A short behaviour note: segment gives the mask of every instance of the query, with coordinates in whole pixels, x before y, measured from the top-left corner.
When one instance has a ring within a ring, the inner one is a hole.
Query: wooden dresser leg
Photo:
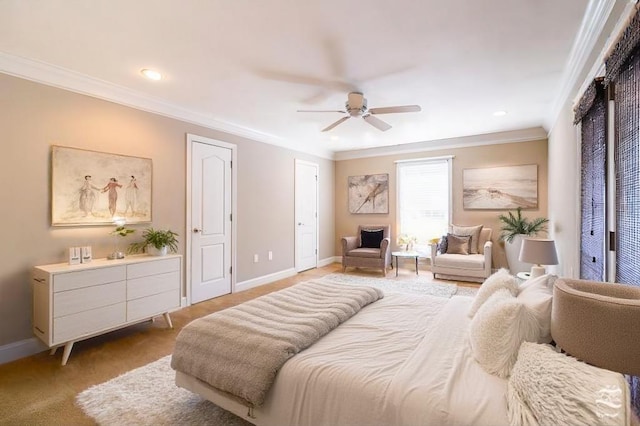
[[[62,360],[62,365],[65,366],[69,358],[74,343],[73,341],[71,342],[66,343],[64,348]]]
[[[172,321],[171,320],[170,316],[168,312],[167,312],[163,314],[163,315],[167,324],[169,328],[173,329]]]
[[[55,355],[56,352],[58,348],[58,346],[51,348],[50,353],[50,355]]]

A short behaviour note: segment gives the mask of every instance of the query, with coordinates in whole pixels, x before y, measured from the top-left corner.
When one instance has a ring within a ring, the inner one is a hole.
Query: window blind
[[[424,252],[430,239],[440,237],[447,232],[451,220],[450,197],[450,170],[451,158],[444,158],[440,159],[427,159],[416,161],[397,163],[398,199],[399,233],[417,237],[416,249]]]
[[[637,49],[625,64],[615,81],[615,113],[616,129],[615,154],[616,198],[616,282],[640,285],[640,219],[640,134],[639,130],[640,122],[640,53]]]
[[[606,220],[606,182],[607,118],[607,102],[605,89],[601,81],[595,81],[585,95],[588,108],[580,109],[581,131],[581,229],[580,256],[580,278],[598,281],[605,281],[606,249],[605,230]],[[580,104],[585,105],[581,100]]]

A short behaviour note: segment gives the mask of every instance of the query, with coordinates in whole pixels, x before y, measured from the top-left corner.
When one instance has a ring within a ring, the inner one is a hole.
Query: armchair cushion
[[[380,248],[369,248],[363,247],[361,248],[357,248],[349,251],[346,255],[353,257],[376,258],[381,258],[381,252]]]
[[[470,254],[477,254],[481,248],[479,244],[480,240],[480,234],[484,225],[470,226],[463,226],[452,224],[452,233],[456,235],[463,236],[470,236]]]
[[[446,253],[448,244],[447,243],[447,236],[445,235],[443,235],[439,243],[438,243],[436,248],[438,253],[441,254],[442,254]]]
[[[382,241],[384,237],[382,229],[378,230],[373,230],[361,229],[361,248],[372,248],[379,249]]]
[[[468,255],[472,236],[462,236],[450,234],[447,234],[447,254],[453,254]]]

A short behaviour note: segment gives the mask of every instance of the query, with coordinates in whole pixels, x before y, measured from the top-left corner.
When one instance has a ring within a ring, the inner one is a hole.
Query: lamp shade
[[[522,242],[519,258],[520,261],[539,265],[554,265],[558,264],[557,254],[556,252],[554,240],[525,238]]]

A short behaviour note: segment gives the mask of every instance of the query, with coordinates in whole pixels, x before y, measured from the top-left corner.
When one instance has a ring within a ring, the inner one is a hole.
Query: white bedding
[[[466,314],[473,299],[466,297],[443,298],[400,294],[387,294],[385,298],[367,307],[309,348],[290,359],[280,371],[264,405],[254,410],[254,423],[267,426],[370,425],[508,425],[506,398],[507,381],[488,374],[474,361],[469,349],[467,331],[470,321]]]

